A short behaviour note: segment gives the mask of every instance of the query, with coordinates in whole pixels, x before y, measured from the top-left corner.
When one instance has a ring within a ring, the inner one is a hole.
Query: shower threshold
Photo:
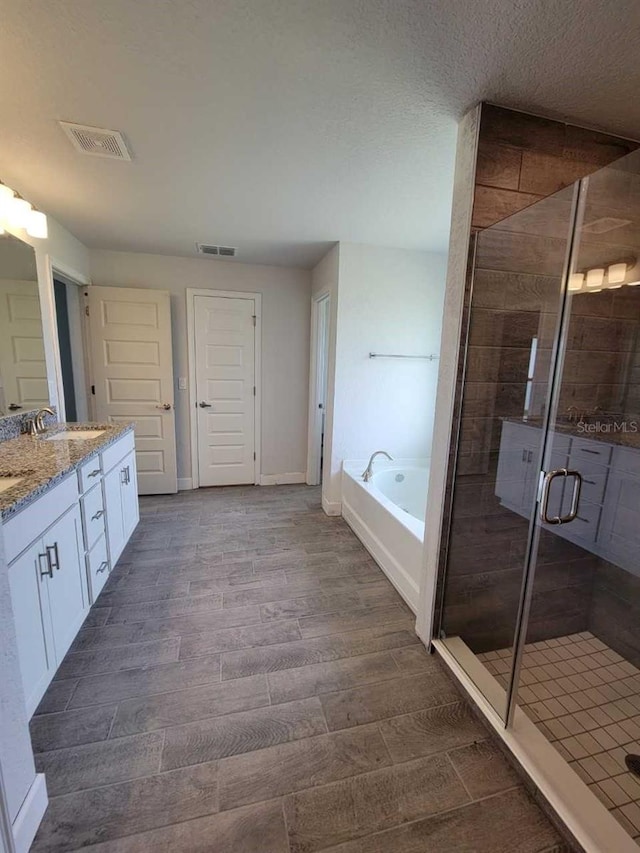
[[[513,725],[506,729],[502,717],[495,708],[506,708],[505,672],[511,650],[505,649],[476,656],[459,637],[433,641],[435,649],[512,754],[519,765],[586,853],[637,853],[640,849],[634,838],[639,832],[620,804],[611,810],[601,794],[609,789],[618,792],[604,777],[597,783],[591,772],[587,775],[581,762],[588,758],[602,757],[607,751],[604,747],[592,755],[582,751],[592,741],[582,738],[584,744],[577,746],[571,741],[572,752],[563,740],[584,735],[586,731],[572,735],[567,727],[567,718],[586,708],[570,711],[552,693],[563,685],[548,686],[552,697],[544,699],[537,698],[542,693],[536,685],[547,684],[563,676],[561,671],[549,670],[550,661],[539,663],[545,656],[538,654],[549,648],[568,647],[567,653],[582,652],[575,658],[587,658],[604,653],[604,668],[620,666],[620,661],[607,656],[616,654],[587,633],[558,639],[534,644],[526,646],[523,681],[524,687],[532,689],[516,709]],[[625,745],[609,746],[614,753],[607,778],[620,785],[620,776],[625,775],[634,782],[640,782],[626,769],[622,755],[622,771],[618,762],[622,753],[614,751],[629,747],[628,752],[640,752],[640,742],[629,737]],[[549,734],[553,730],[548,721],[561,718],[564,729],[553,723],[558,734],[552,743]],[[534,668],[544,666],[552,677],[546,681],[533,680],[546,673]],[[634,672],[626,676],[619,668],[611,673],[623,673],[617,680],[636,679]],[[637,805],[635,800],[626,799],[625,806]],[[581,726],[588,721],[580,714]],[[595,667],[591,672],[602,669],[603,665]],[[622,665],[626,670],[630,665],[623,661]],[[557,717],[546,716],[558,711]],[[603,790],[595,787],[604,782]],[[586,665],[595,661],[583,660]]]

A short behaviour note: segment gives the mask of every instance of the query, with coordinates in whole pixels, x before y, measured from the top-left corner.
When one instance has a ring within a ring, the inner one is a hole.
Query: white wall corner
[[[431,461],[426,511],[422,578],[417,619],[417,633],[424,642],[433,635],[434,606],[437,581],[449,457],[449,448],[454,407],[459,354],[474,196],[478,138],[482,105],[478,104],[459,123],[454,180],[452,213],[446,285]]]
[[[12,825],[16,853],[28,853],[48,805],[48,798],[44,773],[37,773],[31,786]]]
[[[177,485],[178,491],[193,490],[193,482],[192,478],[178,478]]]
[[[286,485],[299,484],[305,484],[307,479],[306,472],[291,472],[293,473],[271,474],[261,474],[260,479],[260,485],[263,486]]]
[[[323,497],[322,500],[322,508],[326,515],[331,516],[342,516],[342,502],[333,502],[328,500]]]

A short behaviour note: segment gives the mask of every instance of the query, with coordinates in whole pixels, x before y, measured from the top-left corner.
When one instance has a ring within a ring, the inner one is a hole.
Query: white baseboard
[[[12,828],[16,853],[28,853],[48,805],[48,798],[44,773],[37,773],[24,801],[13,823]]]
[[[363,544],[367,550],[382,569],[395,588],[413,612],[417,613],[419,590],[416,584],[407,572],[393,556],[353,508],[343,499],[342,506],[342,515],[353,531]]]
[[[287,472],[289,473],[275,474],[261,474],[260,479],[260,485],[264,486],[302,484],[306,483],[306,472]]]
[[[191,490],[193,489],[193,482],[192,478],[178,478],[177,485],[178,491]]]
[[[342,502],[333,502],[326,500],[323,496],[322,501],[322,508],[327,516],[342,516]]]

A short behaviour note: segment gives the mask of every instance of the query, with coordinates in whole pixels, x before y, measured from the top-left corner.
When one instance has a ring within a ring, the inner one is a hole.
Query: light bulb
[[[0,183],[0,221],[5,222],[9,215],[9,211],[14,198],[14,191],[6,185]]]
[[[10,225],[17,229],[22,229],[26,228],[28,223],[30,214],[32,209],[32,205],[24,199],[18,198],[14,198],[11,202],[8,215],[8,221]]]
[[[573,273],[570,277],[568,287],[569,292],[576,292],[582,290],[583,285],[584,281],[584,274],[580,273]]]
[[[46,239],[48,235],[47,220],[46,215],[42,212],[34,210],[31,210],[29,214],[26,229],[28,234],[33,237],[36,238]]]
[[[627,266],[626,263],[618,263],[609,266],[607,270],[607,277],[609,285],[616,284],[622,284],[626,277]]]
[[[587,271],[586,276],[586,282],[587,288],[601,288],[603,284],[605,271],[604,268],[595,268]]]

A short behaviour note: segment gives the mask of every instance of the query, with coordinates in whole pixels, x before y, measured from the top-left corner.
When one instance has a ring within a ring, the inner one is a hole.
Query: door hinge
[[[86,316],[90,316],[90,312],[89,307],[87,304],[85,307],[85,314]]]
[[[254,462],[256,459],[256,453],[254,450],[253,456]]]
[[[91,394],[95,396],[95,385],[91,385]]]
[[[256,386],[253,386],[253,395],[255,398],[256,394]]]
[[[252,315],[253,326],[255,327],[257,323],[257,315]]]

